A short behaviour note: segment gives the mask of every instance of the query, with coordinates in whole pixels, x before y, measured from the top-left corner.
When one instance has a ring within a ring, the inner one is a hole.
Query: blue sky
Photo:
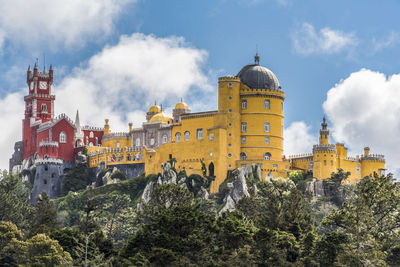
[[[39,66],[43,66],[43,54],[47,64],[52,63],[55,69],[56,113],[66,112],[73,119],[76,109],[80,109],[81,121],[101,127],[105,116],[110,117],[113,130],[125,130],[128,120],[139,126],[149,105],[155,101],[163,103],[167,114],[181,96],[196,111],[216,109],[217,77],[237,74],[241,67],[252,62],[257,45],[261,63],[276,74],[287,97],[285,101],[286,154],[309,152],[318,132],[320,120],[326,113],[335,140],[346,143],[353,155],[361,152],[364,145],[370,145],[372,152],[385,154],[392,171],[396,172],[400,158],[397,154],[400,128],[396,112],[400,110],[400,104],[393,100],[399,95],[400,45],[400,1],[360,1],[231,0],[189,1],[112,0],[64,1],[38,0],[36,4],[23,1],[0,0],[3,15],[0,20],[0,100],[3,124],[11,125],[2,134],[0,168],[7,168],[7,159],[11,154],[13,142],[21,138],[22,97],[25,93],[25,73],[27,66],[39,58]]]

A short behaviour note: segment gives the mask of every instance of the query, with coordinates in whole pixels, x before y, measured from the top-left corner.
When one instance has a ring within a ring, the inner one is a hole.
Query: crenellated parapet
[[[85,125],[87,126],[84,126],[83,125],[82,130],[93,131],[103,131],[104,129],[100,127],[96,127]]]
[[[35,165],[40,165],[51,164],[62,165],[63,163],[64,162],[60,159],[50,158],[46,158],[44,159],[36,159],[35,161]]]
[[[336,146],[332,144],[329,144],[325,145],[320,144],[318,145],[314,145],[313,148],[313,153],[322,153],[320,152],[327,153],[336,153]]]
[[[367,155],[361,155],[360,157],[360,161],[372,161],[381,162],[385,162],[385,160],[384,155],[378,154],[371,154]]]
[[[57,147],[58,149],[59,145],[58,142],[54,141],[41,141],[39,145],[39,147]]]

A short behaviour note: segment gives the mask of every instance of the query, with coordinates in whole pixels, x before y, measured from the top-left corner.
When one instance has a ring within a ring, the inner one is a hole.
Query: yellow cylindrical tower
[[[241,82],[240,90],[239,94],[240,98],[239,108],[240,112],[240,160],[237,165],[248,165],[253,163],[261,165],[264,173],[268,173],[274,176],[286,176],[281,174],[286,167],[282,160],[283,152],[283,127],[284,123],[283,108],[285,95],[281,88],[277,78],[273,72],[259,64],[259,58],[257,54],[255,60],[255,64],[247,65],[237,75]],[[278,174],[278,170],[282,171]]]

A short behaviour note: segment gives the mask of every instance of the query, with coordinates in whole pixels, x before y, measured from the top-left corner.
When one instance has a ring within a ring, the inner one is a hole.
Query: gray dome
[[[241,82],[245,84],[252,89],[271,89],[280,90],[281,87],[277,78],[273,72],[265,67],[258,64],[250,64],[252,65],[247,65],[242,68],[240,72],[235,76],[240,78]]]

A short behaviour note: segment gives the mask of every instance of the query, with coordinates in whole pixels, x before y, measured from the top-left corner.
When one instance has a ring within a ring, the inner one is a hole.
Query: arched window
[[[61,132],[59,136],[59,142],[62,143],[66,143],[66,136],[65,132]]]
[[[185,135],[185,141],[189,141],[190,137],[190,132],[188,131],[186,131],[184,135]]]
[[[116,143],[116,148],[120,148],[120,142],[118,140]]]
[[[264,160],[270,160],[271,158],[271,154],[268,152],[267,151],[264,155]]]
[[[98,137],[95,137],[95,145],[98,146]]]
[[[89,138],[90,137],[86,136],[86,145],[90,144],[89,143]]]
[[[246,153],[242,152],[240,154],[240,160],[246,160],[247,158],[247,157]]]
[[[167,135],[163,135],[162,138],[162,144],[164,144],[168,142],[168,138]]]
[[[175,142],[180,142],[180,139],[181,135],[178,131],[175,135]]]
[[[43,112],[47,112],[47,105],[46,104],[42,104],[41,107],[41,111]]]
[[[264,104],[264,108],[266,109],[270,109],[270,100],[269,99],[265,99]]]
[[[93,146],[93,143],[91,142],[90,141],[89,146]]]
[[[241,105],[241,107],[244,111],[244,109],[247,109],[247,100],[242,100]]]
[[[90,138],[93,138],[94,136],[94,134],[92,130],[89,135]]]
[[[140,138],[136,138],[135,145],[136,143],[136,147],[139,147],[140,145]]]
[[[269,122],[265,122],[264,125],[264,132],[270,132],[270,123]]]

